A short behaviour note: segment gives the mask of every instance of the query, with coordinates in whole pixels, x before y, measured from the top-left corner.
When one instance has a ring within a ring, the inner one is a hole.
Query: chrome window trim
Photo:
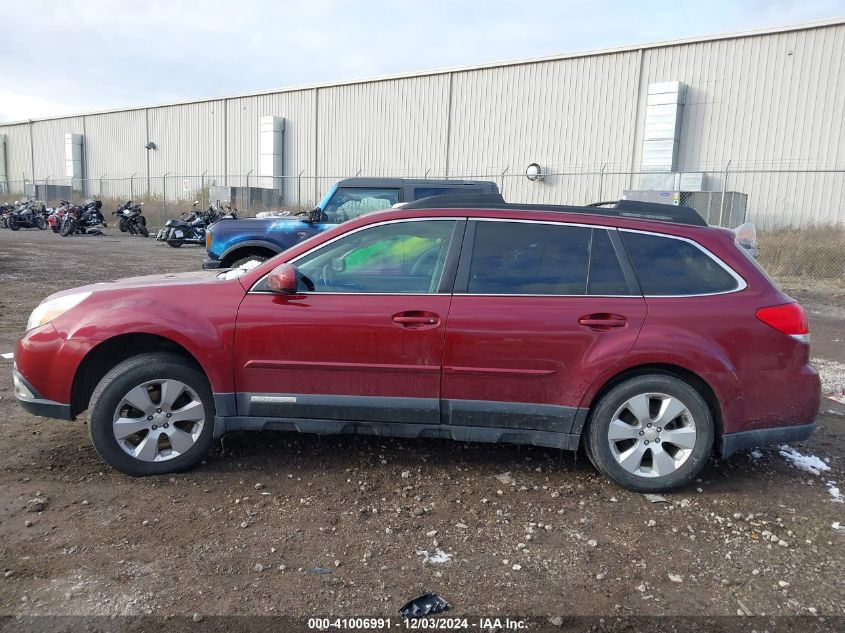
[[[706,293],[661,295],[643,294],[643,297],[648,299],[667,298],[685,298],[719,296],[741,292],[745,290],[748,286],[746,280],[733,269],[705,247],[694,240],[689,238],[651,231],[623,228],[616,229],[621,232],[644,234],[686,242],[697,248],[729,274],[737,283],[737,287],[726,291]]]
[[[466,220],[466,217],[453,216],[445,217],[401,218],[387,220],[380,222],[365,225],[356,229],[344,233],[318,245],[293,259],[287,262],[292,264],[312,253],[339,240],[364,230],[390,224],[410,222],[429,221],[459,221]],[[365,292],[355,293],[341,293],[314,292],[301,294],[329,295],[327,294],[346,295],[386,295],[409,296],[426,296],[443,295],[448,296],[452,293],[369,293]],[[281,296],[271,292],[254,290],[255,286],[261,283],[270,274],[268,272],[254,283],[246,294],[269,294]]]

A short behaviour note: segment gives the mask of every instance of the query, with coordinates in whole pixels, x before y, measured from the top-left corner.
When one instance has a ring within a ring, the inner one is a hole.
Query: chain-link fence
[[[130,199],[142,202],[149,225],[155,227],[191,209],[195,201],[201,206],[232,204],[241,217],[252,217],[265,210],[305,210],[313,208],[336,181],[349,177],[449,178],[494,181],[508,202],[543,204],[584,204],[617,200],[623,197],[694,207],[710,224],[732,228],[749,221],[757,225],[761,262],[774,276],[844,280],[845,268],[845,169],[732,168],[728,166],[682,173],[633,172],[605,166],[578,168],[547,168],[539,179],[528,179],[521,168],[454,169],[447,175],[443,169],[395,172],[376,170],[320,175],[303,172],[293,176],[270,178],[257,176],[252,172],[240,175],[167,173],[157,175],[76,179],[72,182],[52,177],[0,182],[0,202],[9,202],[26,195],[43,201],[48,206],[58,205],[61,199],[80,201],[86,198],[101,198],[107,212]]]

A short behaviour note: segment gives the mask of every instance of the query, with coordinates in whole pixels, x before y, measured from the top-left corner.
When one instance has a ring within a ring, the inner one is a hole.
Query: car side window
[[[698,295],[729,292],[738,288],[738,281],[710,256],[690,242],[669,237],[625,231],[619,231],[645,295],[662,296]]]
[[[413,200],[417,200],[428,197],[452,194],[480,194],[484,192],[481,188],[467,187],[453,188],[445,187],[415,187],[413,193]]]
[[[494,222],[481,221],[477,224],[471,260],[467,292],[473,294],[559,295],[574,296],[589,294],[629,294],[628,287],[606,229],[538,223]]]
[[[300,273],[314,284],[314,292],[351,293],[391,293],[431,294],[438,291],[456,221],[452,220],[427,220],[421,221],[395,222],[366,228],[341,238],[306,255],[294,262]],[[306,291],[307,282],[300,282],[302,292]]]
[[[330,222],[344,222],[359,217],[363,214],[388,208],[399,202],[399,190],[392,188],[364,188],[351,187],[338,189],[322,211],[326,214]]]

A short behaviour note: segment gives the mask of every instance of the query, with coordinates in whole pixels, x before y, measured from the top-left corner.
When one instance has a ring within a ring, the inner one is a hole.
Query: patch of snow
[[[763,454],[760,450],[755,448],[756,449],[752,449],[749,453],[749,457],[753,460],[756,460],[762,458]]]
[[[14,358],[14,353],[12,352],[6,352],[8,353],[4,353],[0,354],[0,356],[4,359],[10,360]]]
[[[508,485],[512,485],[516,483],[515,479],[511,476],[510,471],[508,471],[495,476],[496,479],[503,484]]]
[[[796,450],[792,449],[787,445],[781,445],[779,448],[780,455],[790,462],[798,469],[818,476],[821,472],[830,470],[830,467],[821,459],[814,455],[805,455]]]
[[[262,264],[263,262],[255,260],[251,260],[238,267],[219,274],[217,279],[226,280],[235,279]]]
[[[834,502],[839,503],[845,503],[845,497],[840,490],[835,481],[827,481],[826,485],[831,496]]]
[[[453,554],[444,552],[442,549],[438,548],[431,554],[426,550],[418,550],[416,554],[423,557],[423,563],[440,564],[451,562]]]
[[[841,526],[839,521],[831,523],[831,525],[832,529],[837,530],[845,530],[845,526]]]

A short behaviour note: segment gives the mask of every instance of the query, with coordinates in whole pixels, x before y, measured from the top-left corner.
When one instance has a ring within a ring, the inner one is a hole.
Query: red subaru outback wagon
[[[637,491],[665,491],[684,485],[698,474],[715,451],[725,458],[740,449],[809,437],[820,403],[820,379],[809,361],[809,330],[803,308],[780,291],[727,230],[709,227],[693,209],[622,201],[613,208],[514,205],[496,196],[442,196],[362,217],[313,237],[251,270],[158,275],[91,285],[54,294],[36,308],[15,351],[14,383],[19,404],[34,414],[71,420],[88,408],[93,447],[109,465],[133,476],[182,471],[200,463],[215,438],[231,430],[262,429],[520,443],[574,450],[582,446],[597,469],[616,483]]]

